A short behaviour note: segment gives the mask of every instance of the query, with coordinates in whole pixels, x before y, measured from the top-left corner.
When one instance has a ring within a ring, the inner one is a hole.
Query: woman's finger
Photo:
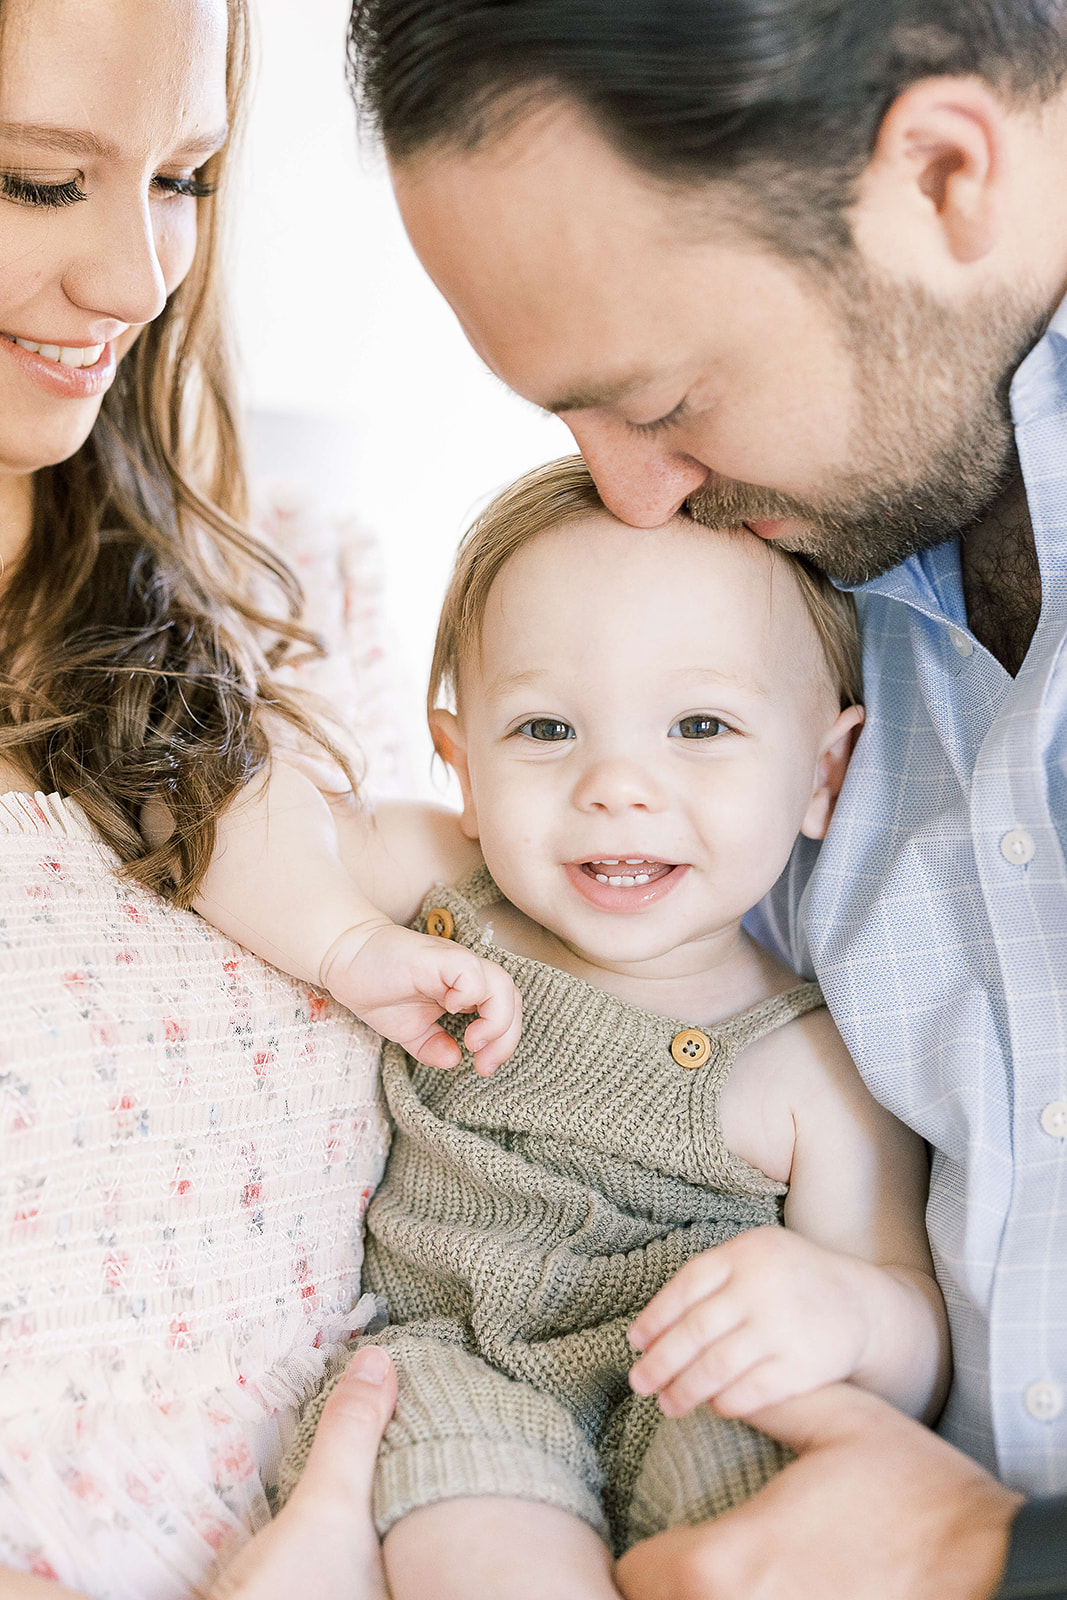
[[[365,1345],[356,1350],[340,1378],[325,1401],[304,1471],[292,1497],[325,1494],[334,1497],[338,1480],[344,1480],[356,1494],[370,1493],[379,1444],[395,1405],[397,1388],[396,1370],[386,1351],[375,1345]]]

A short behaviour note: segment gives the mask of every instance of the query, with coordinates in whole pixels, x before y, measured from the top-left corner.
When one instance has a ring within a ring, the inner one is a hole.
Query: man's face
[[[736,192],[659,185],[618,156],[580,112],[559,104],[533,116],[478,151],[425,155],[393,168],[398,201],[414,246],[486,364],[516,392],[565,419],[614,515],[636,526],[660,526],[684,503],[707,524],[739,523],[810,555],[838,577],[859,582],[966,525],[994,498],[1010,467],[1012,445],[1004,382],[1036,335],[1041,316],[1037,295],[987,295],[954,308],[936,302],[918,286],[887,282],[854,255],[837,271],[806,270],[745,233]]]

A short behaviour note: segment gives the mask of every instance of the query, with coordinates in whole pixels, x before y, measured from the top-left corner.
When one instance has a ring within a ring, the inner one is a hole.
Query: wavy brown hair
[[[135,878],[186,906],[192,902],[214,848],[217,820],[237,791],[264,765],[268,751],[263,719],[270,712],[344,761],[301,702],[272,683],[271,672],[297,643],[314,648],[314,639],[297,625],[303,596],[288,567],[250,533],[219,273],[219,226],[228,162],[220,151],[198,175],[217,192],[198,201],[198,244],[190,272],[121,363],[89,438],[70,459],[35,474],[32,532],[0,605],[0,749],[42,788],[73,798]],[[227,98],[231,129],[238,124],[248,67],[247,0],[229,0]],[[151,797],[164,797],[176,827],[167,848],[151,849],[139,828],[143,806]]]

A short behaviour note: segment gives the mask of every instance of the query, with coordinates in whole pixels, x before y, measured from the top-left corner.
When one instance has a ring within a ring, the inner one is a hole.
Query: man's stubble
[[[854,363],[858,415],[851,439],[852,464],[811,501],[745,483],[709,482],[686,502],[694,519],[709,526],[736,526],[744,522],[786,518],[806,523],[804,535],[778,541],[844,583],[861,583],[968,528],[997,497],[1015,470],[1015,447],[1007,392],[1013,373],[1047,325],[1048,312],[1035,292],[1001,290],[974,298],[963,308],[948,308],[922,288],[878,279],[852,257],[833,271],[828,290]]]

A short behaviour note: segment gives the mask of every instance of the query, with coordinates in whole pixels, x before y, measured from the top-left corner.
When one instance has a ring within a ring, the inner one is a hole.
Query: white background
[[[251,0],[256,34],[254,88],[231,257],[231,279],[247,403],[254,412],[296,413],[291,420],[268,419],[271,460],[260,465],[313,477],[327,505],[353,511],[380,539],[387,563],[387,605],[409,680],[412,715],[416,721],[441,595],[456,542],[473,513],[499,488],[532,465],[575,449],[566,428],[508,393],[470,351],[446,304],[421,270],[397,217],[381,155],[358,145],[354,112],[343,77],[348,0]],[[276,458],[274,440],[286,439],[292,460]],[[428,770],[428,743],[417,765]]]

